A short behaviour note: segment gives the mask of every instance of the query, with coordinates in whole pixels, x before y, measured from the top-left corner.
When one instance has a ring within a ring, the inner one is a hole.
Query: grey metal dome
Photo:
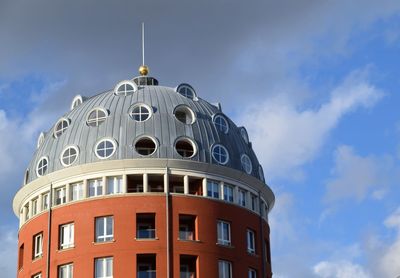
[[[229,154],[229,159],[223,166],[245,171],[246,167],[243,164],[243,155],[247,155],[251,163],[246,172],[264,182],[263,172],[249,142],[246,130],[242,127],[238,127],[227,117],[223,114],[218,105],[214,105],[196,96],[188,97],[178,93],[180,86],[173,88],[157,86],[158,82],[154,79],[148,78],[152,83],[141,82],[140,78],[119,83],[115,89],[101,93],[90,98],[75,97],[70,111],[60,119],[68,126],[60,133],[54,134],[59,120],[48,133],[42,133],[38,142],[38,147],[31,161],[27,170],[24,183],[28,183],[38,178],[38,164],[44,157],[47,161],[46,170],[43,175],[66,168],[60,159],[67,146],[73,146],[78,152],[76,160],[72,163],[70,167],[84,164],[97,162],[101,160],[96,154],[95,147],[99,141],[104,138],[111,139],[115,144],[115,152],[107,160],[138,159],[144,157],[133,147],[136,140],[142,136],[148,136],[154,139],[157,147],[155,152],[145,158],[186,159],[205,163],[220,164],[213,157],[211,151],[216,144],[223,145]],[[185,138],[194,143],[195,149],[194,155],[190,157],[183,157],[177,152],[175,145],[178,138]],[[151,115],[147,120],[140,122],[135,121],[130,114],[134,105],[140,103],[151,109]],[[108,115],[104,122],[96,126],[90,126],[87,122],[89,113],[96,108],[103,109]],[[188,111],[192,110],[194,118],[193,123],[184,123],[178,120],[174,114],[176,107],[185,107]],[[214,123],[216,115],[220,115],[227,121],[229,128],[227,133],[221,132]],[[136,89],[125,94],[118,95],[118,87],[122,84],[133,84]],[[191,88],[188,84],[182,85]]]

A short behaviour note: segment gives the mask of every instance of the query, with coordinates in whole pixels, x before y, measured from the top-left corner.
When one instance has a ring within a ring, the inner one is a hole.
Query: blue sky
[[[5,240],[0,256],[0,271],[8,277],[15,277],[17,220],[11,209],[12,197],[21,184],[24,171],[33,153],[39,132],[49,129],[68,108],[74,94],[93,95],[112,87],[121,80],[134,76],[140,61],[139,23],[143,20],[147,23],[147,63],[162,85],[174,86],[185,81],[193,85],[201,97],[212,102],[221,102],[223,110],[238,124],[246,126],[258,156],[263,165],[267,181],[276,194],[276,204],[270,216],[273,266],[274,277],[313,277],[332,278],[395,277],[400,274],[400,96],[400,2],[387,0],[377,1],[256,1],[251,5],[239,2],[214,1],[191,4],[180,0],[170,5],[157,1],[138,2],[124,1],[117,3],[85,1],[62,3],[43,0],[36,2],[0,1],[0,36],[4,39],[0,51],[0,174],[0,234]]]

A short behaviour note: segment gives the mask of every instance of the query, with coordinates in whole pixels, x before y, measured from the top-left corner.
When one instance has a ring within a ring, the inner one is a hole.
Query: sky
[[[174,87],[185,82],[193,86],[199,96],[213,103],[220,102],[225,113],[238,124],[246,127],[255,150],[263,166],[267,182],[276,195],[276,202],[270,216],[273,277],[322,278],[393,278],[400,275],[400,86],[400,0],[340,0],[186,1],[106,1],[0,0],[0,236],[3,240],[0,256],[0,272],[3,277],[16,277],[18,222],[11,209],[12,198],[22,183],[24,172],[35,149],[36,141],[40,132],[49,130],[59,117],[67,111],[75,94],[90,96],[114,87],[119,81],[134,77],[141,62],[140,23],[146,22],[146,63],[161,85]]]

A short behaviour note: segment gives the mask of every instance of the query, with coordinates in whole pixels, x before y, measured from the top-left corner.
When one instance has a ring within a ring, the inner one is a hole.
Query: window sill
[[[258,253],[252,252],[251,252],[248,250],[247,249],[247,254],[250,256],[259,258],[257,257],[260,257],[256,254]]]
[[[114,238],[113,240],[98,242],[92,242],[93,245],[99,245],[108,244],[116,242],[116,241]]]
[[[185,242],[189,242],[200,243],[203,241],[197,240],[183,239],[177,238],[178,241]]]
[[[227,248],[232,248],[230,249],[236,248],[232,245],[230,244],[226,244],[218,243],[217,241],[216,245],[219,246]]]
[[[43,254],[41,254],[37,256],[32,259],[32,263],[33,263],[43,258]]]
[[[155,241],[160,239],[158,237],[152,238],[135,238],[137,237],[133,238],[137,241]]]
[[[75,248],[74,244],[73,246],[68,247],[56,250],[58,251],[56,252],[62,252],[70,250]]]

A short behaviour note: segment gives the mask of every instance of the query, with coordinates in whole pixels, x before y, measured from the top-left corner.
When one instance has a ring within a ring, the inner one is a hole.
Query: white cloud
[[[330,94],[330,99],[315,109],[300,109],[298,103],[292,101],[297,96],[294,87],[290,92],[269,98],[264,102],[250,108],[240,122],[246,123],[254,145],[255,150],[263,164],[269,178],[282,177],[295,179],[302,176],[301,166],[315,158],[331,132],[344,115],[359,107],[367,108],[372,106],[383,97],[383,93],[367,81],[366,71],[358,71],[350,74],[343,83],[336,87]]]
[[[342,145],[337,148],[335,152],[335,165],[332,171],[335,177],[327,183],[327,191],[324,200],[330,203],[343,199],[348,199],[353,198],[360,201],[370,195],[374,199],[380,200],[384,197],[393,181],[399,176],[399,170],[394,163],[394,159],[390,156],[384,156],[380,157],[372,156],[361,156],[356,154],[351,146]]]
[[[348,261],[337,261],[333,262],[325,261],[321,261],[313,267],[314,272],[318,277],[323,278],[367,278],[371,277],[363,268],[362,266]]]

